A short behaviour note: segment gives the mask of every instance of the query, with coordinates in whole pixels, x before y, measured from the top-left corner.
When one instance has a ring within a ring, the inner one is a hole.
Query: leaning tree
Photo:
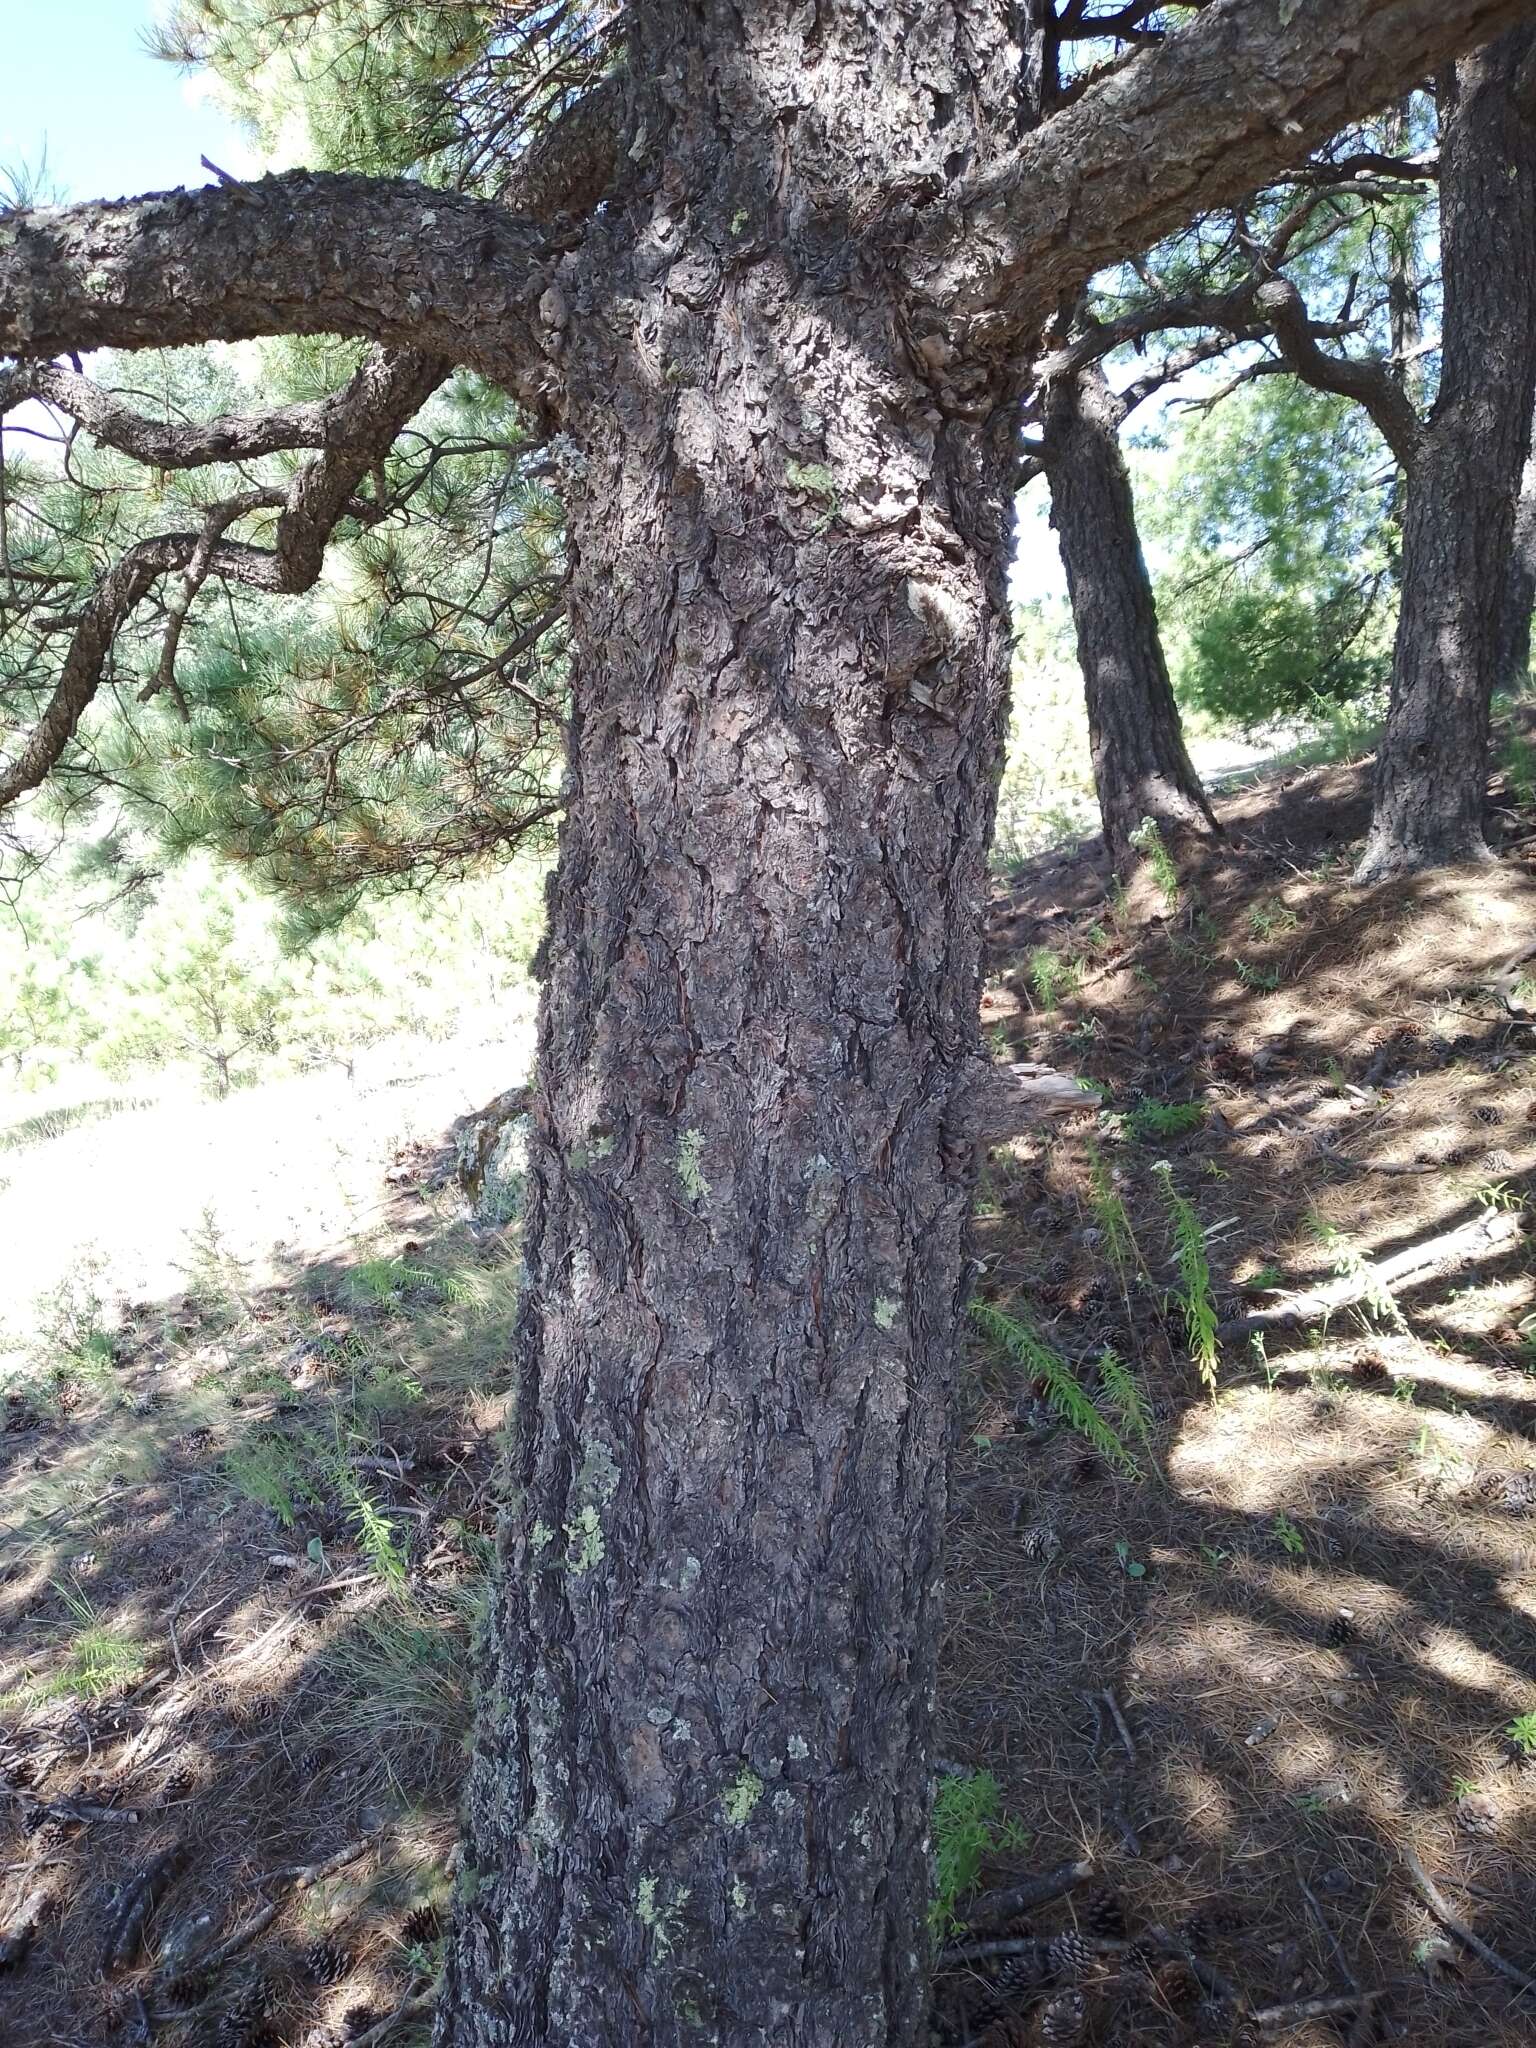
[[[68,352],[279,334],[363,336],[374,352],[330,401],[166,434],[121,406],[91,430],[162,467],[264,448],[312,450],[287,482],[125,556],[56,630],[57,681],[0,776],[7,800],[41,783],[90,705],[112,635],[165,577],[177,608],[214,580],[277,593],[302,587],[398,432],[457,363],[512,391],[556,439],[569,530],[571,671],[565,804],[540,1027],[516,1401],[440,2039],[456,2048],[692,2043],[857,2048],[913,2043],[924,2017],[929,1757],[948,1421],[976,1144],[1016,1113],[977,1049],[979,931],[1008,676],[1005,594],[1018,401],[1042,325],[1095,270],[1266,181],[1330,133],[1532,11],[1514,0],[1217,0],[1039,122],[1038,17],[1012,0],[636,2],[623,16],[624,67],[543,146],[526,207],[407,180],[304,174],[0,218],[0,350],[30,365]]]

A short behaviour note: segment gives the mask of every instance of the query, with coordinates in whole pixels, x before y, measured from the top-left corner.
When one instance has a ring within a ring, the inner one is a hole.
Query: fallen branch
[[[125,1889],[104,1942],[101,1968],[104,1976],[131,1964],[139,1953],[148,1919],[187,1863],[190,1851],[186,1843],[177,1841],[155,1858]]]
[[[1445,1930],[1498,1974],[1526,1991],[1536,1992],[1536,1979],[1505,1959],[1472,1930],[1457,1918],[1411,1848],[1402,1847],[1399,1852],[1411,1882],[1434,1917]]]
[[[1375,2004],[1384,1994],[1379,1991],[1356,1991],[1345,1995],[1312,1997],[1256,2010],[1251,2015],[1254,2024],[1264,2031],[1275,2032],[1311,2019],[1347,2014]]]
[[[1324,1319],[1371,1296],[1384,1295],[1445,1277],[1517,1242],[1524,1232],[1518,1213],[1490,1208],[1444,1235],[1408,1248],[1380,1262],[1361,1261],[1358,1268],[1317,1289],[1223,1322],[1216,1333],[1223,1341],[1261,1330],[1307,1324]]]
[[[0,1931],[0,1971],[10,1970],[24,1961],[34,1938],[49,1896],[49,1887],[40,1884],[24,1897],[5,1928]]]
[[[966,1917],[967,1930],[981,1930],[1002,1923],[1062,1897],[1090,1880],[1094,1873],[1094,1863],[1087,1858],[1065,1863],[1014,1886],[984,1894]]]

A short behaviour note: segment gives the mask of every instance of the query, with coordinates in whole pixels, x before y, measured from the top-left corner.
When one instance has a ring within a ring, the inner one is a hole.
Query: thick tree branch
[[[1001,159],[957,184],[940,204],[908,218],[907,245],[898,259],[916,298],[956,322],[996,326],[998,341],[1037,324],[1043,313],[1105,266],[1149,246],[1200,210],[1228,203],[1272,181],[1323,141],[1468,48],[1485,43],[1536,13],[1532,0],[1310,0],[1306,8],[1263,0],[1215,0],[1196,22],[1091,89],[1076,105],[1050,118]],[[897,222],[888,215],[882,229],[888,239]]]
[[[99,442],[162,471],[183,470],[218,462],[252,459],[285,450],[325,447],[344,394],[278,408],[259,415],[224,415],[205,422],[167,423],[138,415],[117,396],[83,375],[54,364],[33,364],[0,371],[0,415],[28,400],[38,399],[67,415]]]
[[[214,574],[272,594],[293,594],[311,587],[319,574],[328,539],[362,483],[405,424],[448,373],[444,360],[375,350],[343,391],[329,401],[329,445],[295,474],[285,493],[254,491],[211,511],[202,531],[159,535],[132,545],[97,584],[73,626],[69,647],[48,705],[9,768],[0,772],[0,810],[39,785],[62,755],[96,693],[116,634],[162,574],[184,572],[195,587]],[[225,539],[223,530],[236,518],[274,502],[282,506],[272,548]],[[154,687],[167,687],[182,624],[172,603],[168,647]],[[183,592],[188,605],[196,588]]]
[[[1275,336],[1288,366],[1311,387],[1352,399],[1366,410],[1406,474],[1414,468],[1421,447],[1424,430],[1419,415],[1385,363],[1376,359],[1356,359],[1330,353],[1319,346],[1298,290],[1288,279],[1275,278],[1258,288],[1256,304]]]
[[[102,347],[134,349],[283,334],[357,335],[477,368],[529,402],[537,403],[557,382],[542,344],[539,305],[569,240],[492,202],[402,181],[294,171],[256,181],[64,208],[0,214],[0,353],[31,360]]]

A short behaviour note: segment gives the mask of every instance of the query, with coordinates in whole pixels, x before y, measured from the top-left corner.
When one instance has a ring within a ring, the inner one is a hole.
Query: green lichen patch
[[[763,1780],[748,1767],[743,1767],[735,1781],[726,1789],[721,1799],[721,1808],[727,1827],[740,1828],[747,1824],[760,1801],[764,1790]]]
[[[704,1144],[704,1133],[696,1128],[688,1128],[681,1133],[678,1145],[677,1172],[685,1193],[692,1202],[707,1200],[710,1193],[710,1184],[703,1172],[701,1164]]]
[[[595,1506],[588,1504],[565,1527],[567,1542],[567,1566],[573,1576],[578,1576],[595,1567],[607,1554],[599,1515]]]

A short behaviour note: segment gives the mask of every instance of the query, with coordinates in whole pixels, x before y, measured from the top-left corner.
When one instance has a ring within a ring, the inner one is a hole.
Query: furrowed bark
[[[1131,483],[1120,445],[1121,408],[1097,364],[1052,380],[1045,397],[1043,460],[1072,608],[1085,693],[1094,774],[1106,848],[1117,872],[1135,863],[1132,833],[1149,817],[1173,840],[1216,832],[1215,818],[1188,755],[1165,661],[1151,584],[1138,536]]]
[[[568,240],[493,203],[398,180],[292,171],[247,184],[219,185],[68,208],[0,213],[0,353],[31,360],[103,347],[125,350],[285,334],[360,336],[478,368],[537,405],[553,384],[538,307]]]
[[[1441,235],[1445,281],[1441,388],[1405,493],[1402,595],[1387,723],[1376,761],[1372,825],[1356,879],[1365,884],[1447,863],[1491,859],[1483,829],[1491,693],[1500,656],[1519,485],[1529,446],[1536,363],[1536,125],[1518,102],[1516,79],[1536,48],[1536,31],[1528,28],[1461,62],[1447,82],[1441,181]]]
[[[707,5],[708,43],[646,51],[645,76],[666,82],[645,117],[673,169],[640,231],[603,216],[568,283],[573,751],[541,1024],[510,1482],[466,1820],[464,1884],[437,2037],[454,2048],[682,2047],[902,2048],[918,2039],[925,2001],[929,1736],[951,1385],[977,1133],[998,1105],[978,1102],[979,929],[996,765],[1005,727],[1011,419],[944,418],[906,348],[887,284],[823,201],[859,165],[886,171],[933,108],[923,77],[1005,119],[1018,60],[1003,5],[924,0],[901,19],[860,5],[793,17]],[[788,155],[776,96],[799,108]]]

